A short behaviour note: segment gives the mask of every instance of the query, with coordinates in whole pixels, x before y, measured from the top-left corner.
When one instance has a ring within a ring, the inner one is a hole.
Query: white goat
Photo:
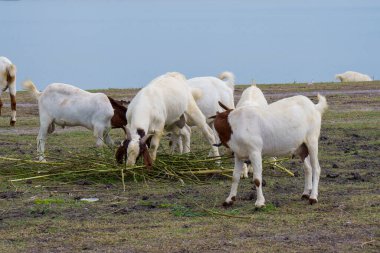
[[[185,115],[188,121],[200,127],[203,134],[212,147],[212,156],[219,156],[218,149],[212,146],[215,142],[214,136],[212,130],[206,123],[206,118],[199,109],[193,97],[192,91],[186,81],[186,79],[181,73],[172,72],[160,76],[152,81],[145,87],[138,92],[129,105],[127,113],[127,133],[128,137],[119,148],[116,154],[116,160],[121,163],[126,155],[127,165],[134,165],[138,156],[143,155],[144,161],[147,167],[151,166],[152,160],[155,160],[158,146],[164,129],[171,129],[176,122]],[[149,143],[148,135],[152,135]],[[149,147],[149,153],[147,147],[147,143]]]
[[[234,108],[234,86],[235,78],[232,72],[222,72],[218,78],[210,76],[206,77],[199,77],[188,79],[187,82],[193,92],[197,105],[205,117],[209,126],[213,129],[213,121],[208,118],[214,115],[222,108],[218,105],[219,100],[230,108]],[[172,132],[171,141],[174,145],[172,148],[173,153],[177,145],[185,153],[190,151],[190,138],[191,134],[189,126],[186,126],[179,131]],[[217,143],[219,142],[216,132],[214,130],[214,136]],[[182,148],[182,137],[184,140],[184,148]],[[188,125],[193,126],[188,121]]]
[[[343,72],[345,73],[335,75],[335,79],[339,79],[342,82],[357,82],[368,81],[372,81],[372,78],[367,75],[358,72],[350,71]]]
[[[8,88],[9,90],[10,97],[11,103],[11,110],[12,110],[11,114],[10,125],[14,126],[16,122],[16,68],[15,66],[8,58],[4,57],[0,57],[0,117],[3,104],[2,100],[1,99],[2,92],[5,92]]]
[[[103,136],[107,145],[112,145],[112,141],[108,134],[111,124],[111,119],[115,113],[108,97],[102,93],[91,93],[68,84],[58,83],[53,83],[47,86],[43,92],[39,92],[31,81],[27,81],[23,83],[24,88],[32,93],[32,94],[38,101],[40,121],[40,128],[37,140],[37,150],[39,157],[39,161],[45,161],[45,145],[47,134],[53,132],[56,124],[63,127],[68,126],[82,126],[93,131],[97,140],[96,145],[100,147],[103,143]]]
[[[244,90],[239,101],[236,106],[236,108],[239,108],[245,106],[251,106],[260,107],[262,108],[268,106],[268,103],[264,95],[261,90],[255,85],[253,85],[248,88]],[[243,172],[241,176],[243,178],[248,178],[248,172],[254,173],[253,172],[253,170],[252,165],[247,165],[245,162],[243,165]]]
[[[308,162],[309,158],[312,166],[304,166],[305,172],[305,185],[302,197],[309,199],[310,204],[316,203],[318,195],[318,187],[320,172],[320,168],[318,160],[318,142],[321,125],[321,116],[328,106],[325,97],[318,95],[319,102],[316,106],[311,100],[304,96],[296,96],[280,100],[262,108],[254,106],[245,106],[233,110],[224,106],[226,112],[216,114],[214,124],[223,145],[231,148],[235,156],[235,162],[232,185],[230,194],[224,203],[226,206],[231,205],[236,198],[238,184],[241,176],[244,161],[249,159],[254,169],[253,177],[257,192],[257,199],[255,204],[258,208],[264,206],[265,200],[262,191],[262,155],[268,155],[272,156],[283,155],[290,153],[301,156],[302,161]]]

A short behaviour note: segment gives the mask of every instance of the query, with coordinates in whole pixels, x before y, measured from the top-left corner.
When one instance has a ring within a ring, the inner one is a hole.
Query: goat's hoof
[[[303,200],[309,200],[310,196],[311,195],[305,194],[303,194],[301,198]]]
[[[265,203],[257,203],[256,201],[255,206],[255,208],[259,209],[264,207],[265,205]]]
[[[224,202],[223,203],[223,207],[229,207],[233,205],[233,201],[228,202],[226,201]]]
[[[17,121],[10,121],[10,126],[14,127],[16,122]]]
[[[242,174],[241,175],[241,179],[248,178],[248,175]]]
[[[317,203],[319,201],[317,199],[309,198],[309,204],[312,205]]]
[[[226,200],[223,204],[224,207],[228,207],[232,206],[235,201],[236,201],[236,197],[234,196],[233,196],[230,201],[228,201]]]

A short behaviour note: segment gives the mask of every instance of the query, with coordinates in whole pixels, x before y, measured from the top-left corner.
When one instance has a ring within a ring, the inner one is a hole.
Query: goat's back
[[[222,109],[217,102],[221,101],[225,105],[230,108],[234,108],[234,102],[233,91],[224,81],[219,79],[215,77],[197,77],[188,80],[188,83],[191,88],[199,89],[202,94],[196,101],[199,108],[206,117],[207,118],[215,115],[217,111],[221,111]]]
[[[229,120],[233,134],[232,136],[241,143],[245,143],[247,146],[258,145],[262,148],[262,153],[270,155],[280,155],[292,152],[307,140],[308,136],[313,135],[319,135],[321,124],[321,113],[316,109],[316,105],[311,100],[304,96],[295,96],[290,98],[286,98],[273,103],[263,108],[252,106],[246,106],[238,108],[230,113]]]
[[[40,112],[47,113],[50,117],[54,118],[55,122],[60,125],[66,125],[71,126],[82,125],[92,129],[92,125],[99,121],[99,124],[105,124],[110,120],[113,115],[113,109],[107,96],[102,93],[91,93],[68,84],[58,83],[51,84],[44,90],[39,98],[39,106]]]
[[[132,100],[128,107],[127,116],[127,121],[133,123],[138,121],[139,122],[154,120],[162,122],[163,120],[166,125],[171,124],[179,119],[180,116],[184,113],[187,108],[189,100],[191,95],[189,86],[187,85],[185,77],[183,75],[173,72],[175,73],[168,73],[157,78],[151,81],[147,86],[140,90]]]

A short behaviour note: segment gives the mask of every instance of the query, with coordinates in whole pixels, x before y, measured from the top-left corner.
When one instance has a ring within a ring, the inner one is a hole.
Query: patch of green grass
[[[40,205],[44,205],[57,204],[61,204],[65,203],[65,200],[63,199],[53,198],[50,198],[46,199],[35,199],[34,202],[35,204]]]

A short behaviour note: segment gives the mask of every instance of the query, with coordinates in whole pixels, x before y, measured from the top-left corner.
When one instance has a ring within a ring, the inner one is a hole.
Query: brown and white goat
[[[2,92],[5,92],[8,88],[9,90],[11,105],[11,110],[12,110],[11,114],[10,125],[14,126],[16,122],[16,68],[15,66],[8,58],[4,57],[0,57],[0,115],[1,117],[1,112],[3,105],[3,101],[2,103],[1,96]]]
[[[318,143],[321,125],[321,116],[328,106],[325,97],[318,95],[319,103],[315,105],[311,100],[304,96],[296,96],[280,100],[264,107],[250,106],[245,106],[232,110],[221,104],[227,111],[219,113],[215,117],[214,126],[223,145],[230,148],[234,152],[235,162],[232,185],[230,194],[224,203],[226,206],[231,205],[236,198],[237,190],[240,178],[243,168],[243,162],[249,159],[254,169],[253,179],[256,186],[257,198],[255,205],[258,207],[264,206],[265,202],[262,190],[262,155],[275,156],[279,155],[292,154],[299,155],[307,166],[304,166],[305,174],[305,185],[302,197],[308,199],[311,204],[317,203],[318,193],[318,186],[320,174],[320,167],[318,159]]]

